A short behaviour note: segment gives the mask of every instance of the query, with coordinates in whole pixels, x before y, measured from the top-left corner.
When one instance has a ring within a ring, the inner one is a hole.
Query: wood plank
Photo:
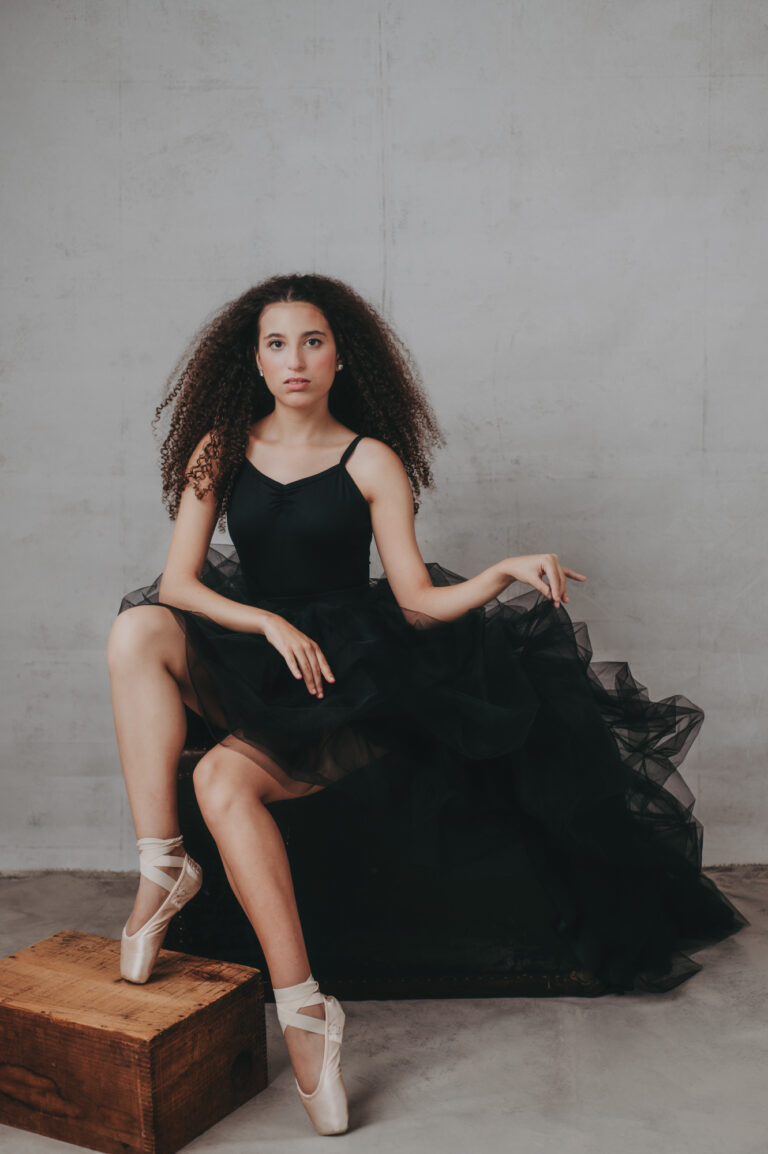
[[[152,1046],[153,1085],[157,1154],[171,1154],[212,1124],[230,1113],[263,1089],[267,1083],[266,1027],[262,1001],[255,1007],[246,987],[229,997],[224,1008],[219,1004],[197,1015],[193,1029],[180,1030],[178,1026],[165,1032]]]
[[[148,1039],[194,1012],[249,982],[261,983],[260,971],[239,964],[202,959],[161,949],[156,968],[147,984],[137,985],[121,980],[119,972],[119,941],[68,931],[63,931],[0,961],[0,1003],[34,1011],[44,1004],[46,1014],[53,1019],[118,1031],[127,1036]]]
[[[153,1150],[153,1111],[142,1109],[143,1086],[149,1086],[151,1066],[149,1049],[145,1043],[106,1031],[54,1021],[42,1014],[0,1006],[0,1036],[5,1061],[0,1064],[0,1122],[107,1152],[136,1151],[140,1154]]]

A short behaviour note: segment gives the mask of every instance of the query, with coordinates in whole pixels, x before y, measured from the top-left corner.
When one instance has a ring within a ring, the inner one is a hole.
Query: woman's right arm
[[[167,557],[158,591],[158,600],[165,604],[201,614],[226,628],[241,632],[260,633],[281,653],[295,678],[303,678],[310,693],[323,697],[323,677],[330,681],[334,679],[324,655],[316,644],[282,617],[268,611],[232,600],[207,587],[200,578],[218,515],[218,504],[212,487],[201,499],[197,497],[191,480],[182,493]],[[188,470],[194,464],[209,438],[208,433],[195,448],[188,464]]]
[[[262,633],[268,614],[256,607],[242,604],[218,594],[203,583],[200,577],[216,523],[218,510],[215,494],[212,488],[200,499],[195,493],[193,484],[190,480],[183,491],[158,592],[158,599],[163,603],[202,614],[225,627],[243,632]],[[189,470],[210,438],[207,434],[195,449],[188,464]]]

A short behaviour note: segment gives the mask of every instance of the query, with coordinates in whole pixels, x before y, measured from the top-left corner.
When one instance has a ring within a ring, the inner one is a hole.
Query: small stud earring
[[[264,374],[262,370],[260,369],[258,369],[260,377],[264,378]]]
[[[342,362],[339,362],[337,365],[337,371],[341,371],[343,368],[344,367]]]

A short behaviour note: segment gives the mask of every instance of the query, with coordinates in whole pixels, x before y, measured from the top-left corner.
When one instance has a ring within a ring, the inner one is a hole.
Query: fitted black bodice
[[[368,503],[346,470],[346,462],[361,438],[357,436],[347,447],[338,463],[318,473],[286,483],[279,482],[262,473],[245,457],[237,477],[227,516],[228,529],[238,554],[249,594],[256,600],[260,597],[306,596],[367,585],[369,579],[372,530]]]

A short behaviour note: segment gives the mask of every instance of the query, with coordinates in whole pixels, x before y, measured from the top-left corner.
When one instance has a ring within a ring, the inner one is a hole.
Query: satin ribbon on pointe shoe
[[[141,838],[136,843],[140,857],[140,873],[170,892],[162,905],[143,926],[129,935],[124,926],[121,940],[120,971],[123,979],[142,985],[148,980],[153,968],[170,920],[198,891],[202,883],[202,872],[198,864],[185,852],[183,858],[167,851],[183,849],[183,838],[179,836],[167,839],[147,837]],[[178,879],[173,879],[158,866],[182,867]]]
[[[335,997],[320,994],[318,984],[310,974],[308,980],[289,987],[273,988],[278,1018],[283,1032],[290,1026],[323,1035],[325,1040],[322,1065],[316,1088],[310,1093],[304,1093],[295,1078],[298,1095],[319,1135],[343,1134],[348,1128],[348,1102],[340,1066],[340,1055],[345,1016],[343,1009]],[[302,1008],[321,1004],[325,1007],[325,1019],[321,1020],[298,1012]]]

